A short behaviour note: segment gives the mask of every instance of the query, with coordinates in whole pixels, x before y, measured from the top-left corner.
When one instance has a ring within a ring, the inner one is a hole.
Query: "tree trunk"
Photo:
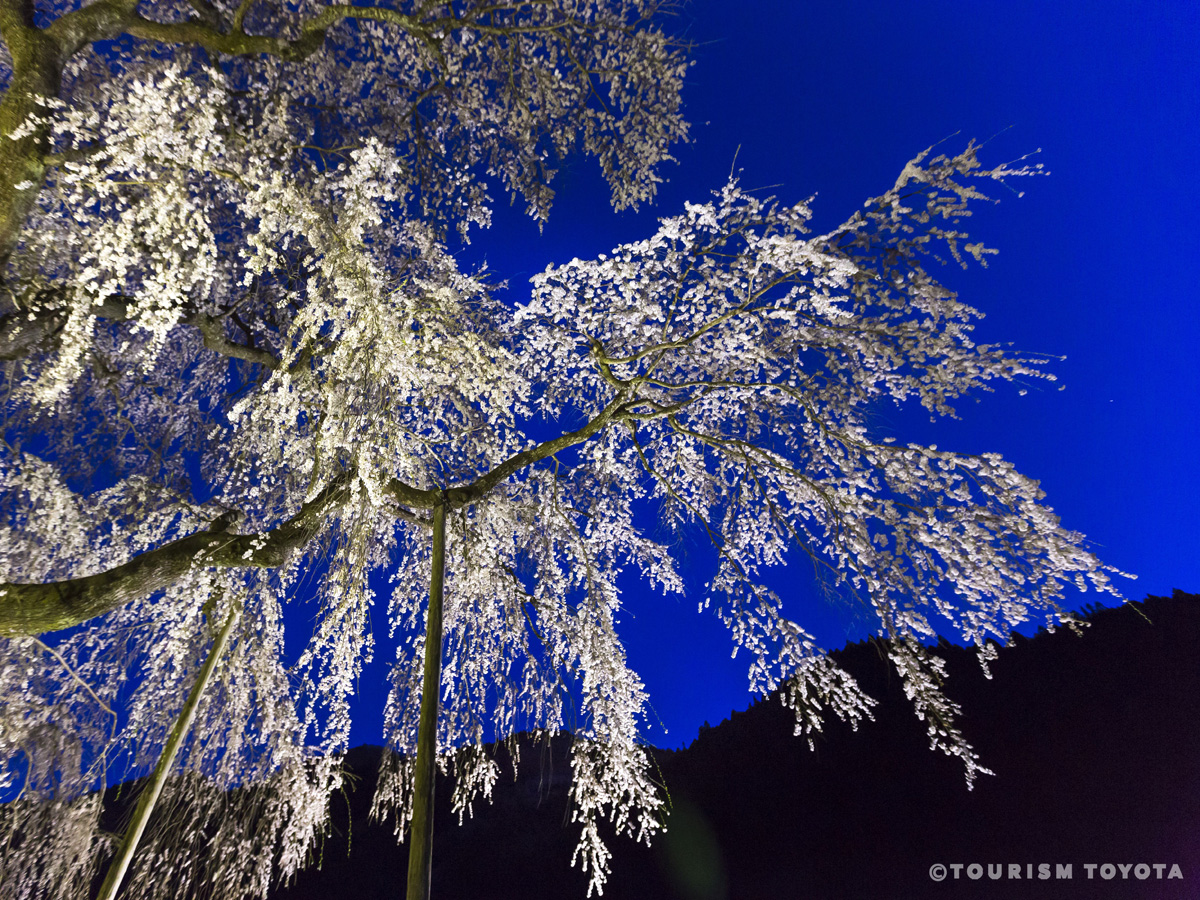
[[[240,603],[234,608],[217,636],[174,726],[150,779],[140,795],[131,821],[116,857],[110,867],[96,900],[115,900],[120,887],[150,816],[156,804],[177,751],[193,722],[199,700],[228,642],[229,635],[239,614]]]
[[[433,821],[434,782],[436,771],[437,739],[442,641],[442,610],[445,558],[445,530],[446,502],[443,494],[433,509],[433,538],[430,592],[425,641],[425,652],[417,750],[415,763],[413,813],[410,829],[410,846],[406,900],[428,900],[430,893]]]
[[[25,0],[19,3],[4,3],[6,8],[0,15],[5,42],[10,49],[12,60],[12,78],[0,102],[0,275],[17,244],[27,216],[34,206],[43,184],[50,126],[40,122],[19,138],[11,137],[21,127],[46,116],[47,111],[40,103],[47,98],[57,99],[60,87],[61,67],[57,43],[32,24],[32,3]]]

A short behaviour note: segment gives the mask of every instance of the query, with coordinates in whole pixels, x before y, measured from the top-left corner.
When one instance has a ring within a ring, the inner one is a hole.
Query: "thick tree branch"
[[[517,472],[569,447],[586,441],[600,432],[619,417],[629,400],[628,393],[623,391],[607,404],[601,412],[579,429],[538,445],[515,455],[469,485],[448,491],[447,496],[455,506],[468,504],[482,498],[496,486]]]
[[[0,318],[0,360],[14,360],[30,355],[45,346],[45,342],[56,334],[66,322],[67,314],[61,307],[37,310],[21,310]],[[197,328],[201,332],[205,347],[219,354],[276,369],[281,365],[280,359],[270,352],[261,348],[237,343],[226,338],[221,320],[204,314],[194,314],[183,319],[181,324]],[[133,298],[114,294],[91,310],[95,316],[113,321],[127,321]]]
[[[346,472],[334,479],[320,494],[304,505],[298,513],[275,528],[259,534],[237,534],[229,532],[224,517],[207,529],[141,554],[119,567],[93,575],[43,584],[0,584],[0,635],[34,635],[69,628],[173,585],[195,567],[237,568],[242,567],[271,568],[283,564],[290,553],[301,547],[315,534],[327,513],[346,499],[354,473]]]
[[[34,314],[18,312],[0,318],[0,360],[11,361],[31,355],[49,338],[57,333],[66,322],[67,315],[64,310],[56,309]]]
[[[115,38],[123,32],[130,18],[135,15],[138,0],[99,0],[62,16],[49,25],[43,32],[54,43],[58,51],[56,62],[59,68],[77,52],[92,43]]]
[[[269,532],[258,534],[235,534],[227,531],[223,523],[141,554],[123,565],[95,575],[44,584],[0,584],[0,635],[37,634],[69,628],[174,584],[194,566],[236,567],[276,567],[283,563],[289,553],[305,544],[329,510],[344,501],[354,476],[350,471],[338,477],[296,515]],[[388,494],[404,506],[433,510],[443,496],[452,508],[474,503],[515,473],[570,446],[584,442],[618,419],[628,401],[621,393],[583,427],[518,453],[469,485],[445,491],[416,489],[394,478],[388,486]],[[404,509],[395,513],[406,521],[428,527],[428,521]]]
[[[223,325],[219,319],[204,315],[197,315],[184,319],[184,324],[197,327],[203,336],[205,347],[221,355],[259,364],[270,369],[278,369],[281,365],[280,359],[268,351],[260,348],[236,343],[227,339],[224,335]]]
[[[281,38],[247,34],[243,32],[223,33],[201,22],[162,23],[135,16],[125,25],[124,32],[134,37],[166,44],[189,44],[203,47],[211,52],[234,56],[268,54],[290,61],[301,61],[314,53],[324,41],[324,30],[305,30],[300,38],[293,41]]]

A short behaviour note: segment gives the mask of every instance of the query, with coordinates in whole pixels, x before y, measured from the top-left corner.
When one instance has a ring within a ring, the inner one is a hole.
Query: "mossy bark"
[[[295,515],[267,533],[236,534],[226,530],[230,522],[220,519],[207,530],[198,532],[137,556],[121,566],[89,576],[40,584],[0,584],[0,635],[35,635],[71,627],[175,584],[194,567],[238,568],[245,567],[269,568],[281,565],[292,551],[300,548],[319,530],[327,512],[345,500],[354,474],[344,471]]]

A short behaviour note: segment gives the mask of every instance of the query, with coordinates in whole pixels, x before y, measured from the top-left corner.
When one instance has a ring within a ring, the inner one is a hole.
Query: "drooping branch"
[[[0,102],[0,272],[16,247],[26,219],[34,205],[44,181],[49,140],[49,120],[45,103],[58,99],[64,65],[78,51],[94,42],[112,39],[124,33],[144,39],[177,44],[194,44],[225,55],[271,54],[294,62],[309,57],[324,41],[325,29],[309,27],[295,40],[249,35],[240,30],[227,34],[199,22],[164,24],[144,19],[136,14],[137,0],[100,0],[60,17],[43,30],[34,26],[32,0],[1,0],[0,5],[0,34],[12,57],[13,76]]]
[[[270,568],[281,566],[291,552],[303,546],[317,531],[327,513],[346,499],[354,473],[344,472],[334,480],[296,514],[272,530],[260,533],[239,534],[228,531],[232,516],[222,517],[212,527],[148,551],[113,569],[88,576],[40,584],[0,584],[0,635],[33,635],[69,628],[173,585],[194,567],[238,568],[243,567]]]
[[[491,21],[488,14],[500,11],[494,8],[490,10],[477,10],[465,17],[448,16],[425,21],[389,8],[373,6],[343,5],[329,5],[302,26],[304,32],[323,31],[337,22],[345,18],[369,19],[399,26],[410,33],[428,39],[435,34],[447,33],[459,29],[467,29],[481,34],[496,35],[514,35],[560,31],[570,26],[580,26],[579,22],[567,15],[548,22],[527,23],[511,22],[497,25]]]

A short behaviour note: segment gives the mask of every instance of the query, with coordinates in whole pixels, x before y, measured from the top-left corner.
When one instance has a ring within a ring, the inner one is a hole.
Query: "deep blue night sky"
[[[885,409],[900,438],[965,452],[998,451],[1042,485],[1065,526],[1085,533],[1102,560],[1139,577],[1117,585],[1131,600],[1181,589],[1200,592],[1200,524],[1196,450],[1200,444],[1197,286],[1191,268],[1200,244],[1200,184],[1193,156],[1200,143],[1200,7],[1193,3],[933,2],[724,2],[697,0],[678,12],[674,30],[696,44],[684,99],[693,139],[677,153],[655,207],[635,213],[613,214],[598,169],[589,159],[569,162],[557,180],[558,197],[544,234],[516,208],[499,208],[491,231],[476,235],[461,257],[468,268],[485,259],[494,275],[509,280],[512,300],[525,295],[527,278],[551,263],[590,257],[652,234],[658,217],[680,212],[684,201],[702,202],[727,179],[735,158],[744,186],[773,186],[770,192],[789,203],[816,193],[814,227],[826,230],[848,217],[866,199],[889,189],[908,158],[957,131],[941,148],[956,153],[969,138],[992,139],[980,156],[986,166],[1037,150],[1051,177],[1013,180],[1023,199],[995,187],[1001,205],[979,209],[967,230],[1001,252],[986,270],[945,268],[941,280],[988,316],[975,331],[981,342],[1011,341],[1016,349],[1067,357],[1049,366],[1060,382],[1031,384],[1026,397],[1012,384],[959,407],[963,421],[932,424],[922,414]],[[731,659],[728,632],[712,613],[696,614],[696,598],[663,600],[631,578],[626,585],[623,631],[631,665],[644,679],[659,720],[645,737],[659,746],[687,745],[705,720],[714,724],[749,703],[746,657]],[[807,564],[799,560],[776,581],[788,614],[831,649],[864,635],[850,610],[822,602]],[[382,648],[361,679],[365,704],[374,708],[390,651]],[[378,711],[360,707],[351,743],[380,742]],[[698,586],[709,573],[705,555],[698,552],[688,574]],[[1099,598],[1073,593],[1066,600],[1075,608]]]

